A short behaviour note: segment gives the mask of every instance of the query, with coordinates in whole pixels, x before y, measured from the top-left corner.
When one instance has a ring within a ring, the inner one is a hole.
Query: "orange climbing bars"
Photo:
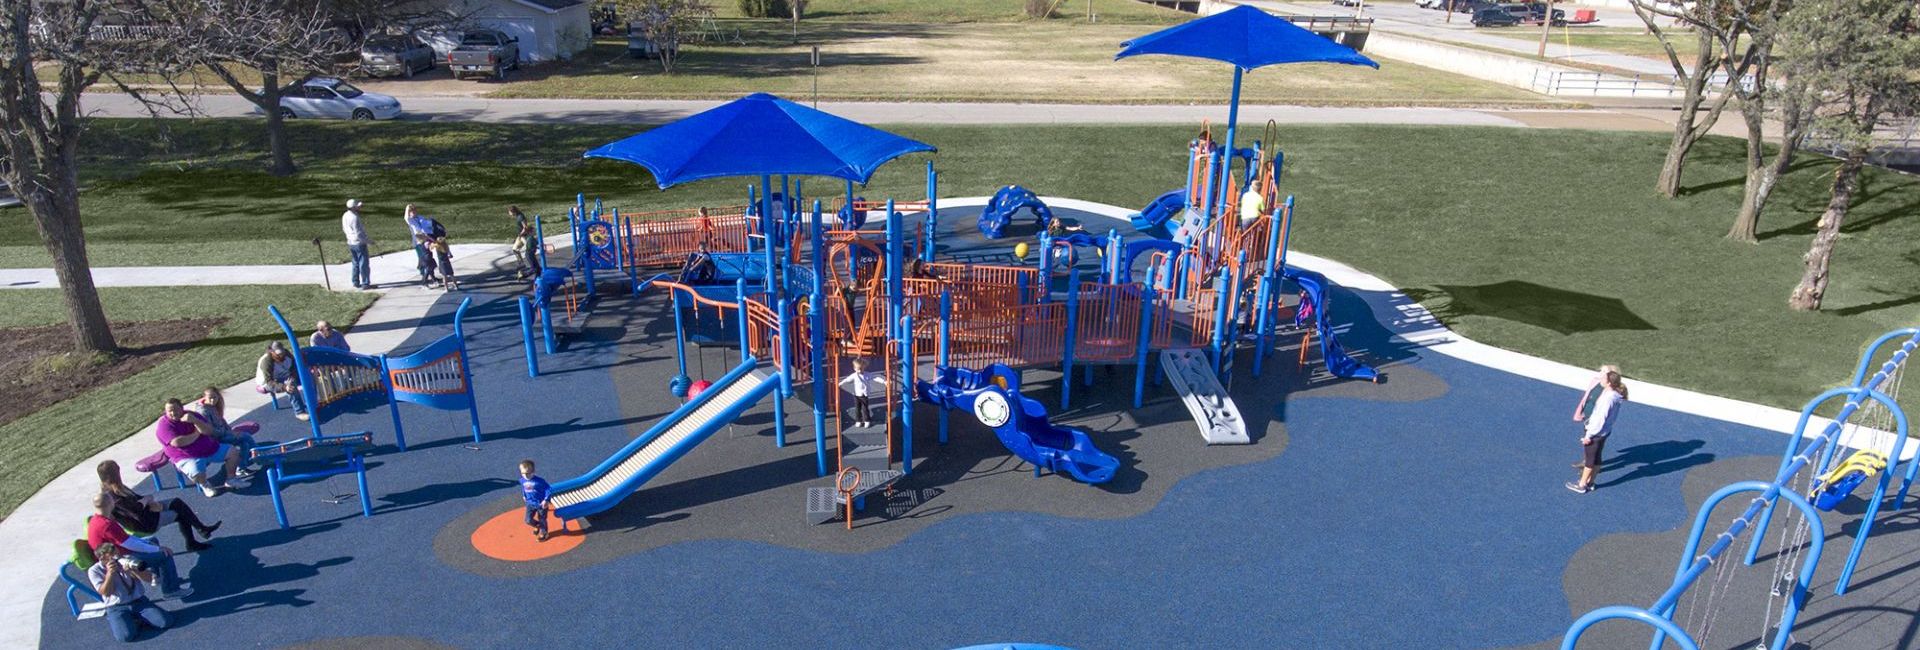
[[[749,235],[757,231],[754,221],[745,215],[745,206],[660,211],[622,215],[627,224],[625,242],[628,264],[640,268],[674,268],[684,263],[688,255],[699,251],[733,252],[745,251]]]

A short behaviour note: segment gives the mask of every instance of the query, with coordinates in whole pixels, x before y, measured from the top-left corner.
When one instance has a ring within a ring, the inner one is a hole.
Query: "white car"
[[[282,118],[328,118],[362,120],[393,119],[401,114],[400,102],[396,98],[382,94],[366,92],[340,79],[321,77],[308,80],[300,87],[282,97],[280,111]]]

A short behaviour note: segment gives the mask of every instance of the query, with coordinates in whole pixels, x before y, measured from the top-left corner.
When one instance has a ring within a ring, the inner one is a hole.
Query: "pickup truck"
[[[465,33],[459,45],[447,54],[448,65],[456,79],[476,73],[504,81],[508,69],[518,69],[520,53],[517,39],[495,30],[479,30]]]

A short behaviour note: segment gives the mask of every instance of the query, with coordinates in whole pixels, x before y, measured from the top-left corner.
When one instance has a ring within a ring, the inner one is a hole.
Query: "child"
[[[440,275],[443,281],[442,288],[446,290],[458,290],[459,284],[453,270],[450,248],[447,238],[441,237],[434,240],[430,246],[434,255]]]
[[[875,383],[885,386],[889,381],[879,373],[863,372],[864,360],[855,357],[852,361],[852,371],[838,383],[843,386],[850,385],[855,398],[856,428],[863,428],[871,426],[871,410],[869,400],[870,384]]]
[[[547,510],[552,506],[549,498],[550,486],[548,482],[535,474],[535,462],[529,459],[519,463],[520,484],[525,505],[525,522],[534,529],[537,539],[543,542],[548,539],[547,520]]]
[[[1627,399],[1627,390],[1616,367],[1610,365],[1602,367],[1595,384],[1582,399],[1574,414],[1574,420],[1585,422],[1581,440],[1583,451],[1583,461],[1576,465],[1582,469],[1576,481],[1566,483],[1568,489],[1577,493],[1586,493],[1595,489],[1595,482],[1605,444],[1621,406]]]

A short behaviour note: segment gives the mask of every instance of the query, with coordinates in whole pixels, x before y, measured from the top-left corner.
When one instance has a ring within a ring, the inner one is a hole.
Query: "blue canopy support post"
[[[537,378],[539,374],[536,347],[534,340],[532,323],[533,319],[531,303],[526,296],[518,296],[517,300],[524,351],[529,378]]]
[[[950,350],[952,299],[951,289],[941,292],[937,369],[945,369],[950,367]],[[939,419],[938,436],[938,442],[943,445],[948,442],[948,432],[949,428],[948,409],[937,409]]]
[[[1027,275],[1023,274],[1015,275],[1016,291],[1016,298],[1017,304],[1024,305],[1031,304],[1031,294],[1032,288]]]
[[[914,354],[914,342],[912,314],[902,315],[898,325],[899,330],[903,335],[899,338],[902,378],[894,388],[899,392],[901,403],[900,425],[901,429],[902,469],[904,474],[911,474],[913,459],[912,440],[913,409],[916,374]]]
[[[473,375],[469,361],[469,355],[464,334],[464,318],[472,303],[472,297],[464,298],[456,310],[454,318],[454,337],[458,344],[458,358],[470,419],[472,437],[475,444],[482,442],[480,422],[473,385]]]
[[[895,210],[894,201],[890,199],[886,202],[887,258],[888,322],[890,328],[896,327],[900,324],[903,307],[903,282],[904,230],[900,214]]]
[[[855,220],[853,213],[855,200],[854,187],[854,181],[849,179],[845,183],[845,192],[843,208],[846,212],[846,220],[841,226],[846,227]]]
[[[1150,361],[1150,352],[1152,345],[1152,326],[1154,314],[1153,306],[1155,293],[1149,284],[1142,285],[1139,338],[1137,346],[1136,361],[1135,393],[1133,401],[1133,408],[1138,409],[1142,405],[1146,378]]]
[[[1049,232],[1044,230],[1039,233],[1038,240],[1039,245],[1037,258],[1038,279],[1041,283],[1038,291],[1040,298],[1038,302],[1049,302],[1051,290],[1051,276],[1053,252],[1052,247],[1052,238]]]
[[[812,295],[809,301],[810,331],[813,401],[813,424],[817,471],[819,476],[827,475],[825,439],[827,392],[830,379],[825,363],[827,345],[825,340],[826,312],[824,308],[825,249],[821,201],[817,199],[813,203],[811,240],[813,277]]]
[[[1289,194],[1283,202],[1285,214],[1279,229],[1279,234],[1276,241],[1270,250],[1278,254],[1276,260],[1274,255],[1270,255],[1270,268],[1275,272],[1285,268],[1285,259],[1288,253],[1291,226],[1294,220],[1295,197]]]
[[[669,382],[670,394],[677,398],[685,398],[690,388],[691,380],[687,372],[687,364],[685,352],[686,342],[682,298],[680,291],[669,288],[670,308],[673,312],[675,332],[675,348],[677,364],[677,373]]]
[[[1216,300],[1214,316],[1214,327],[1209,347],[1213,355],[1213,370],[1217,377],[1221,372],[1223,359],[1228,349],[1225,344],[1226,317],[1231,298],[1228,291],[1230,284],[1227,270],[1223,269],[1215,280]]]
[[[763,174],[761,200],[761,229],[763,237],[765,265],[765,291],[771,296],[780,296],[777,285],[778,241],[776,226],[771,213],[770,176]]]
[[[749,334],[749,321],[747,311],[747,305],[748,301],[744,278],[736,279],[736,296],[738,316],[738,334],[740,349],[741,363],[747,363],[753,359],[750,349]]]
[[[1077,338],[1077,323],[1079,299],[1079,268],[1076,266],[1070,270],[1067,294],[1066,325],[1064,329],[1061,390],[1061,411],[1067,410],[1070,399],[1071,386],[1073,375],[1073,363],[1074,345]]]
[[[751,217],[757,217],[764,212],[754,186],[750,182],[747,186],[748,199],[747,204],[747,214]],[[763,223],[757,221],[749,220],[749,235],[745,241],[745,252],[751,254],[755,250],[752,234],[752,230],[763,228]],[[764,236],[764,229],[761,234]]]
[[[776,301],[776,320],[777,334],[773,352],[777,355],[778,377],[780,389],[774,400],[775,422],[775,440],[777,448],[783,448],[785,435],[784,420],[784,403],[792,396],[791,375],[791,360],[789,331],[788,304],[786,299],[782,298]]]
[[[1215,208],[1219,209],[1228,201],[1234,201],[1238,197],[1226,196],[1227,181],[1232,177],[1231,170],[1233,164],[1236,141],[1237,122],[1243,77],[1245,70],[1241,65],[1235,64],[1234,69],[1225,146],[1218,151],[1224,152],[1214,190],[1215,194],[1222,198],[1215,202]]]

